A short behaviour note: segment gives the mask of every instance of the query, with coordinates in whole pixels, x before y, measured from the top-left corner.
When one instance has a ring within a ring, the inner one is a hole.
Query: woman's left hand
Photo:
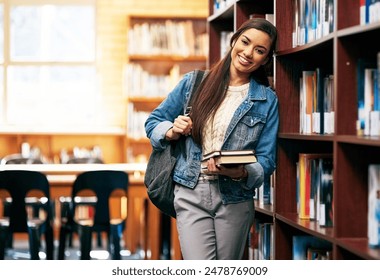
[[[216,165],[215,160],[212,158],[208,160],[207,165],[207,169],[205,173],[210,175],[214,174],[217,175],[221,175],[228,176],[234,179],[238,178],[241,179],[242,177],[246,177],[247,173],[245,169],[244,165],[235,165],[232,167],[226,167],[222,165]]]

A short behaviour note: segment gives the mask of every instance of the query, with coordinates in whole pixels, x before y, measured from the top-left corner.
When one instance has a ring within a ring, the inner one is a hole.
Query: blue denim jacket
[[[251,78],[248,96],[237,109],[227,129],[222,149],[228,150],[247,149],[254,149],[257,157],[257,162],[244,166],[248,172],[248,179],[237,182],[226,176],[219,176],[219,186],[222,198],[223,204],[241,202],[252,199],[255,194],[255,189],[259,187],[264,183],[269,185],[269,177],[276,168],[277,135],[279,122],[278,111],[278,99],[273,90],[258,83]],[[194,71],[185,74],[183,78],[160,105],[151,113],[145,123],[145,129],[153,149],[162,149],[169,143],[165,138],[165,134],[173,125],[174,119],[185,111],[190,92],[194,83]],[[192,136],[187,136],[185,143],[186,151],[179,156],[173,174],[173,181],[190,188],[195,188],[201,170],[202,148],[192,140]]]

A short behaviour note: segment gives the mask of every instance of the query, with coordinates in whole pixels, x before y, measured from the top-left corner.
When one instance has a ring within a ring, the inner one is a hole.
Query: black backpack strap
[[[204,70],[195,70],[195,80],[193,84],[193,86],[190,92],[189,100],[188,100],[185,114],[187,114],[190,112],[192,103],[197,92],[198,87],[202,81],[204,76],[205,72]]]

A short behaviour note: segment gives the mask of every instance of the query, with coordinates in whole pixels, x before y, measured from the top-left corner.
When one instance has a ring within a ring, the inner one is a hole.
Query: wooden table
[[[70,196],[73,182],[78,174],[86,171],[99,170],[120,170],[129,173],[129,180],[127,210],[128,215],[125,236],[126,247],[134,254],[139,247],[145,251],[145,258],[155,260],[160,258],[161,231],[160,212],[148,199],[145,186],[143,180],[146,164],[140,164],[126,163],[124,164],[34,164],[30,165],[26,164],[4,165],[0,165],[0,171],[5,170],[27,170],[38,171],[46,174],[51,187],[51,198],[57,201],[62,196]],[[55,220],[55,235],[57,236],[59,225],[59,219]]]

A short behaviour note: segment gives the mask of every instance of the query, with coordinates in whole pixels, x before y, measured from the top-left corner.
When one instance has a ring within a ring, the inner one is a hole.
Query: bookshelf
[[[162,102],[166,96],[175,86],[183,74],[194,69],[205,69],[208,52],[208,42],[206,18],[199,16],[195,17],[164,15],[151,16],[141,15],[129,15],[127,21],[129,27],[127,41],[127,60],[124,71],[125,94],[127,102],[127,133],[125,146],[127,150],[126,155],[127,162],[147,161],[151,151],[151,145],[145,135],[144,122],[150,112]]]
[[[359,1],[348,1],[338,0],[332,1],[334,22],[332,31],[322,36],[303,44],[293,45],[294,0],[269,1],[227,1],[223,9],[213,12],[214,0],[209,0],[209,17],[210,47],[209,66],[218,59],[220,30],[235,30],[239,22],[248,18],[250,14],[259,11],[267,13],[272,9],[275,15],[275,24],[279,33],[277,50],[275,58],[274,83],[279,100],[280,126],[278,137],[278,157],[273,204],[262,206],[256,203],[256,217],[261,220],[274,223],[273,259],[292,259],[293,236],[304,235],[316,237],[331,244],[332,250],[332,259],[343,259],[376,260],[380,259],[380,250],[368,246],[367,230],[368,184],[368,165],[380,163],[380,136],[362,136],[357,133],[356,124],[358,117],[357,74],[358,61],[363,58],[371,60],[376,64],[376,57],[380,49],[377,39],[380,34],[380,21],[361,25]],[[297,163],[300,153],[331,153],[333,158],[333,227],[321,227],[315,220],[299,219],[297,211],[296,191],[297,179]],[[307,133],[300,133],[300,78],[303,70],[313,70],[318,67],[334,76],[333,82],[334,98],[334,133],[327,134]]]

